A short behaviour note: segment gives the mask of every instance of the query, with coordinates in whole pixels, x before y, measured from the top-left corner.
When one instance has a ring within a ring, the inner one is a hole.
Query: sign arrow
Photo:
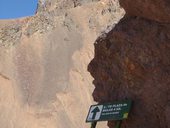
[[[95,107],[92,111],[93,114],[92,119],[95,119],[97,113],[101,111],[100,110],[98,107]]]

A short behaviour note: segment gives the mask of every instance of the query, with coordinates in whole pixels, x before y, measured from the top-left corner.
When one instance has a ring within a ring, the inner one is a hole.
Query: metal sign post
[[[91,128],[96,128],[97,122],[92,122],[91,124]]]
[[[117,121],[116,124],[115,128],[120,128],[121,126],[122,121]]]

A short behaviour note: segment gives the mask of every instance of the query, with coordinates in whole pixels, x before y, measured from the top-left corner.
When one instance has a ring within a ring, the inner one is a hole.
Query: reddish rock
[[[121,128],[170,128],[169,118],[170,112],[170,69],[170,24],[161,24],[157,22],[137,17],[126,17],[121,20],[112,31],[107,34],[106,37],[99,37],[95,44],[95,54],[94,58],[89,65],[88,69],[94,78],[95,89],[93,93],[94,100],[101,103],[114,101],[119,100],[128,99],[132,99],[134,103],[130,116],[128,120],[124,121]],[[114,120],[108,123],[110,128],[114,127]]]
[[[124,8],[127,14],[134,16],[138,16],[153,20],[161,22],[168,23],[170,22],[170,1],[168,0],[118,0],[120,1],[120,5]]]

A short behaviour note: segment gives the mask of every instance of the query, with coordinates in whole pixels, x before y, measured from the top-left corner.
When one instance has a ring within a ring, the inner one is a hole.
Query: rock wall
[[[6,20],[0,20],[0,114],[0,127],[5,128],[81,128],[79,127],[87,128],[91,125],[84,122],[90,105],[93,103],[91,95],[93,89],[92,82],[92,78],[87,71],[87,66],[93,56],[93,43],[97,37],[103,33],[110,31],[124,14],[123,10],[119,8],[118,2],[113,0],[75,0],[49,0],[51,1],[40,0],[36,16],[8,21]],[[97,127],[103,127],[101,124]]]
[[[144,17],[144,18],[160,22],[165,23],[169,23],[170,21],[170,4],[168,0],[148,0],[150,1],[144,0],[133,0],[133,4],[131,0],[119,0],[121,5],[126,11],[127,14],[130,15]]]
[[[94,78],[95,89],[93,93],[94,100],[101,103],[127,99],[132,99],[134,103],[130,116],[128,120],[123,121],[122,128],[170,128],[169,117],[170,119],[170,101],[169,103],[170,77],[170,30],[169,19],[170,17],[168,11],[170,8],[168,1],[164,0],[152,0],[148,1],[136,0],[120,0],[120,4],[125,8],[126,14],[115,27],[114,29],[104,36],[98,38],[95,44],[95,55],[93,59],[89,64],[88,69]],[[111,128],[114,128],[115,122],[113,121],[109,121],[107,125]]]

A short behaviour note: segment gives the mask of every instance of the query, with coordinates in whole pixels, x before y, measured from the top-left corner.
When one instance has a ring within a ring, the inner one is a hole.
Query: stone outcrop
[[[164,23],[170,23],[170,2],[167,0],[133,0],[133,2],[132,4],[132,0],[118,0],[120,1],[120,5],[125,9],[127,14],[133,16],[137,16],[146,18],[152,20]]]
[[[93,56],[93,43],[100,34],[110,30],[124,14],[123,10],[119,8],[117,1],[105,0],[57,0],[40,0],[38,10],[36,15],[32,17],[28,17],[9,21],[5,20],[0,21],[0,127],[5,128],[82,128],[89,128],[90,124],[85,124],[85,119],[88,112],[89,106],[93,103],[91,95],[93,89],[91,76],[87,71],[87,66]],[[105,126],[97,126],[101,128]]]
[[[170,8],[169,4],[164,4],[169,1],[161,0],[152,0],[148,1],[136,0],[120,0],[121,5],[124,7],[127,13],[123,19],[116,25],[114,29],[107,34],[103,36],[98,38],[95,43],[95,55],[93,59],[89,64],[88,69],[94,78],[93,84],[95,85],[95,89],[93,93],[94,100],[100,103],[110,102],[127,99],[132,99],[134,103],[130,116],[128,120],[123,121],[122,128],[170,128],[169,117],[170,119],[170,94],[169,96],[170,87],[170,25],[162,22],[169,22],[170,17],[168,11]],[[109,121],[108,126],[112,128],[114,127],[114,121]]]

